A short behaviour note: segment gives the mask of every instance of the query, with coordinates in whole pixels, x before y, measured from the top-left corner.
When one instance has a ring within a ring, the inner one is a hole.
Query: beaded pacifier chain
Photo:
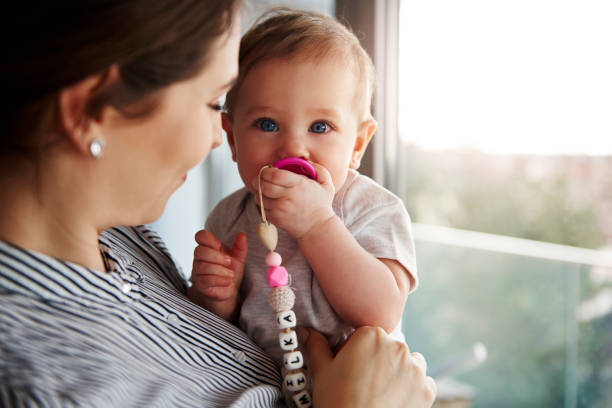
[[[289,275],[286,269],[282,266],[282,257],[275,251],[278,241],[278,233],[276,227],[266,219],[261,188],[261,174],[264,169],[272,166],[266,165],[258,173],[259,200],[262,222],[258,225],[257,232],[259,238],[263,245],[270,251],[265,258],[267,267],[266,276],[267,282],[271,289],[268,298],[268,303],[276,313],[276,322],[280,330],[279,337],[280,348],[284,351],[283,364],[287,372],[283,379],[283,383],[286,390],[292,393],[293,403],[298,407],[312,407],[312,400],[307,388],[307,378],[303,368],[305,363],[302,354],[298,349],[298,339],[295,331],[296,323],[296,315],[292,309],[295,302],[295,294],[289,286]],[[291,171],[295,173],[304,175],[316,181],[316,172],[310,163],[300,158],[290,157],[281,160],[274,164],[274,167]]]

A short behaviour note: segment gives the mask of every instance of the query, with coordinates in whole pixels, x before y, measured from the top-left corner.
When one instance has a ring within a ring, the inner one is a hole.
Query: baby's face
[[[359,124],[356,93],[356,76],[336,58],[329,58],[315,62],[299,59],[274,59],[261,62],[254,66],[245,78],[235,100],[233,119],[233,150],[241,177],[246,186],[252,190],[251,183],[258,175],[260,168],[286,157],[299,157],[323,165],[330,173],[337,191],[344,183],[356,147],[361,144],[358,136]]]

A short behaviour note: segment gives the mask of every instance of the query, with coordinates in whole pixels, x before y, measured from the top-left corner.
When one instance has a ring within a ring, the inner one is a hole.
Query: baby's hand
[[[262,171],[262,186],[263,202],[267,217],[272,223],[288,232],[292,237],[299,239],[314,227],[323,223],[334,216],[332,202],[335,192],[334,186],[329,172],[323,166],[313,163],[319,180],[315,181],[305,176],[296,174],[289,171],[273,168],[269,168]],[[252,183],[257,192],[258,185],[257,178]],[[256,199],[259,204],[258,193]]]
[[[244,265],[248,247],[245,233],[237,234],[232,248],[225,247],[210,231],[202,230],[195,234],[196,241],[199,245],[195,248],[191,280],[193,284],[188,293],[188,298],[230,322],[236,319],[239,306],[239,288],[243,277]]]

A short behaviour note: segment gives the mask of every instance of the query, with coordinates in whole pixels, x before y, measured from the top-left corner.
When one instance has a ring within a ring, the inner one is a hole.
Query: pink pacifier
[[[317,174],[313,166],[307,161],[303,159],[295,157],[287,157],[276,162],[273,167],[286,170],[302,175],[306,176],[314,180],[317,180]]]

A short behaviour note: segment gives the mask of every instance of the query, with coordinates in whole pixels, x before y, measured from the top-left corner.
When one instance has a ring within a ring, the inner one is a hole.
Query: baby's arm
[[[210,231],[202,230],[197,233],[195,238],[198,245],[195,250],[191,280],[193,285],[186,291],[189,299],[230,322],[236,321],[240,304],[239,290],[242,279],[247,251],[247,243],[245,234],[241,233],[237,234],[232,248],[225,247]]]
[[[325,222],[313,228],[305,235],[298,240],[299,246],[315,273],[321,287],[330,303],[339,315],[352,326],[378,326],[390,333],[397,325],[401,317],[407,296],[414,284],[412,276],[399,262],[389,259],[377,259],[361,247],[339,218],[334,215]]]
[[[318,182],[282,170],[270,169],[262,171],[264,203],[268,216],[274,224],[290,233],[297,240],[301,250],[314,271],[322,289],[330,303],[339,315],[348,323],[356,327],[367,325],[381,327],[389,333],[396,327],[403,311],[405,300],[414,283],[410,273],[399,262],[388,259],[378,259],[365,250],[355,239],[332,209],[334,190],[330,175],[324,167],[314,164],[319,176]]]

